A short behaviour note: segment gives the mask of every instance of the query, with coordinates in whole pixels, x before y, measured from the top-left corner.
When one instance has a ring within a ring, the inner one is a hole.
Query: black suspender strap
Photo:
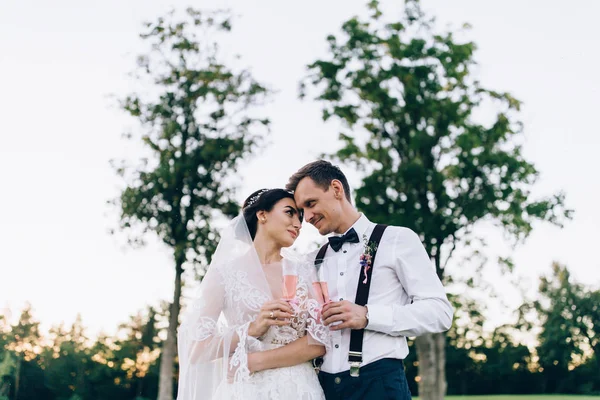
[[[317,254],[315,259],[314,264],[317,269],[318,270],[323,262],[324,261],[324,257],[329,245],[329,243],[327,243],[321,247]]]
[[[375,264],[375,259],[380,242],[387,225],[377,224],[367,244],[369,250],[370,258],[369,263],[361,266],[356,296],[355,300],[355,304],[363,306],[367,305],[371,281],[372,272]],[[351,331],[350,343],[348,360],[350,365],[350,375],[354,377],[359,377],[359,369],[362,362],[362,352],[364,329]],[[366,280],[365,277],[365,268],[370,265],[366,272]]]
[[[326,244],[322,246],[318,252],[314,262],[315,267],[317,270],[317,277],[319,268],[321,268],[322,264],[323,263],[325,254],[329,246],[329,243],[326,243]],[[314,359],[313,358],[312,363],[313,367],[317,373],[319,372],[321,367],[323,363],[323,357],[318,357]]]

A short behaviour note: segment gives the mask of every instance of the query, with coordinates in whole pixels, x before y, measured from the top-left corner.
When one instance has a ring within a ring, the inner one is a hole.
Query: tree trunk
[[[18,400],[19,396],[20,382],[21,367],[22,363],[21,358],[21,354],[17,353],[16,369],[15,376],[15,381],[14,400]]]
[[[416,346],[419,365],[418,366],[419,375],[420,379],[418,383],[419,391],[419,398],[422,400],[443,400],[446,393],[447,385],[445,373],[445,348],[446,342],[445,333],[438,333],[434,334],[426,334],[416,338],[415,342]]]
[[[171,305],[169,315],[169,325],[167,334],[167,338],[163,345],[161,357],[158,400],[173,400],[173,379],[174,361],[176,350],[176,333],[178,325],[178,320],[180,309],[181,283],[181,277],[183,270],[182,268],[183,260],[176,260],[176,268],[174,294],[174,299]]]
[[[137,390],[136,393],[137,397],[143,397],[144,381],[144,379],[147,377],[144,375],[139,377],[138,378]]]

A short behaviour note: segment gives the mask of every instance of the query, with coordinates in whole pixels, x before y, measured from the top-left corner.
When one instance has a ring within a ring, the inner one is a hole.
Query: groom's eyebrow
[[[303,206],[306,207],[308,207],[309,203],[316,201],[314,200],[316,199],[311,198],[306,199],[303,203]]]

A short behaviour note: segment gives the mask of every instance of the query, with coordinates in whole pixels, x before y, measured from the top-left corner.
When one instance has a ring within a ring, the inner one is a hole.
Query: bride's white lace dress
[[[244,246],[232,250],[237,258],[231,260],[231,253],[225,263],[214,262],[202,283],[200,296],[191,304],[178,332],[179,381],[178,400],[221,399],[269,399],[302,400],[325,399],[316,374],[310,362],[290,367],[273,369],[252,373],[248,371],[247,357],[249,353],[274,349],[290,343],[308,334],[309,344],[329,346],[329,330],[320,322],[319,305],[313,296],[310,266],[298,264],[298,281],[296,295],[296,312],[289,326],[271,327],[263,337],[258,339],[248,335],[248,326],[256,317],[262,305],[267,301],[281,297],[281,264],[261,265],[256,266],[257,256],[251,249],[240,256],[240,252],[244,251]]]
[[[239,334],[246,339],[241,341],[231,359],[231,364],[237,368],[235,374],[236,382],[223,382],[219,388],[217,398],[222,399],[300,399],[304,400],[325,399],[315,372],[310,362],[288,367],[267,370],[248,375],[245,359],[247,352],[268,350],[280,347],[290,343],[308,334],[313,338],[326,342],[328,336],[326,327],[319,323],[319,305],[317,301],[309,296],[311,282],[307,282],[306,276],[299,276],[296,297],[296,312],[289,327],[271,327],[267,333],[260,341],[246,336],[247,326],[250,321],[239,320],[240,326]],[[261,305],[268,300],[259,293],[251,290],[233,290],[232,293],[245,293],[241,296],[234,295],[228,296],[227,301],[232,307],[224,312],[231,318],[242,315],[251,316],[250,310],[257,312]],[[230,276],[226,279],[236,285],[243,286],[243,276]],[[245,342],[246,346],[241,345]]]

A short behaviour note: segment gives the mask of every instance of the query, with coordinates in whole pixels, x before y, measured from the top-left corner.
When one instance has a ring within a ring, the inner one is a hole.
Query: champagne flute
[[[330,301],[327,282],[326,283],[324,272],[326,267],[324,260],[317,268],[316,272],[313,276],[313,280],[312,285],[314,294],[316,299],[320,306],[317,311],[317,319],[322,321],[322,307]]]
[[[324,276],[326,265],[326,260],[323,260],[323,262],[320,266],[317,271],[317,280],[312,283],[317,299],[322,305],[326,303],[330,302],[330,300],[327,281]]]
[[[293,300],[296,296],[296,292],[298,280],[297,270],[295,265],[286,258],[282,259],[283,285],[283,299],[289,302]]]

